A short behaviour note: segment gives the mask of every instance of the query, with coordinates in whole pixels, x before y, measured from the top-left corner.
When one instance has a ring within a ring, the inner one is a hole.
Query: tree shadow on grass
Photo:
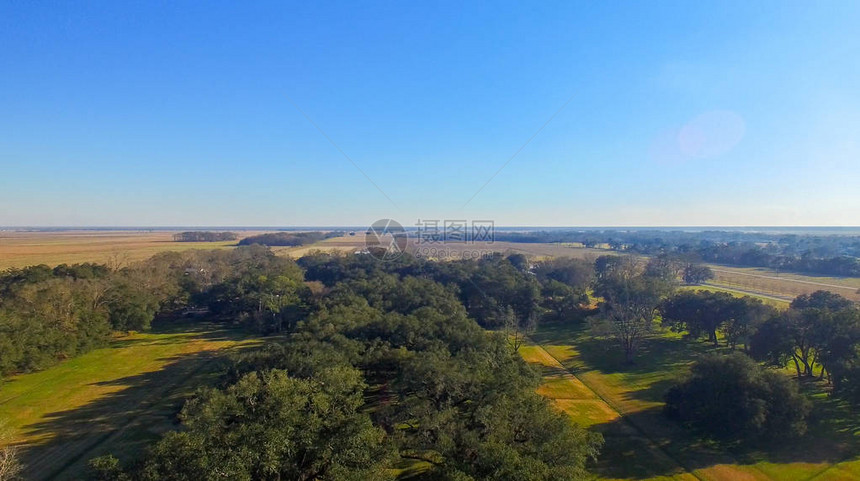
[[[592,426],[591,429],[604,435],[605,444],[595,470],[603,476],[614,478],[631,479],[644,479],[660,476],[670,476],[697,469],[720,464],[733,464],[737,462],[730,454],[707,442],[694,436],[662,415],[661,408],[657,407],[625,415],[611,422]]]
[[[753,465],[763,461],[776,464],[800,463],[831,464],[855,458],[860,452],[857,440],[858,420],[840,407],[823,425],[820,420],[811,420],[811,430],[804,436],[793,439],[782,439],[756,444],[723,444],[715,442],[688,428],[682,426],[664,415],[660,406],[623,416],[609,423],[594,425],[590,429],[604,435],[605,445],[594,470],[603,476],[615,478],[644,479],[660,476],[671,476],[685,471],[693,471],[719,465]],[[833,424],[840,426],[845,431],[840,433]]]
[[[571,346],[579,355],[563,363],[575,374],[594,371],[606,376],[607,386],[617,382],[622,388],[613,398],[614,402],[623,404],[629,412],[612,422],[595,425],[589,428],[604,435],[606,443],[596,469],[600,474],[615,478],[641,479],[678,474],[684,470],[695,470],[717,465],[731,464],[750,465],[762,461],[774,463],[834,463],[857,457],[860,453],[860,417],[844,402],[827,397],[816,383],[806,383],[803,388],[814,399],[807,435],[794,439],[781,439],[766,445],[729,445],[716,443],[664,416],[662,406],[665,392],[688,371],[689,365],[704,354],[729,351],[725,346],[715,347],[706,342],[682,338],[673,334],[659,335],[643,340],[634,364],[628,364],[614,339],[591,336],[587,326],[555,325],[541,325],[533,340],[545,346]]]
[[[574,366],[573,371],[596,371],[604,375],[620,375],[625,377],[625,382],[631,389],[630,395],[640,400],[651,402],[662,402],[665,391],[681,376],[686,373],[690,364],[705,354],[717,352],[725,352],[729,349],[724,346],[715,347],[708,342],[684,338],[668,331],[657,332],[641,341],[637,349],[634,363],[627,363],[623,352],[615,339],[611,337],[592,335],[588,325],[557,325],[541,326],[533,338],[539,343],[551,345],[572,345],[578,354],[578,366]]]
[[[226,353],[222,351],[202,351],[197,353],[166,358],[167,364],[158,370],[115,380],[95,383],[99,386],[116,386],[119,390],[103,396],[75,409],[51,413],[38,423],[24,427],[31,439],[45,439],[22,446],[21,457],[25,465],[24,478],[30,480],[53,479],[79,479],[85,474],[88,459],[111,452],[126,461],[142,453],[146,445],[164,432],[176,427],[178,413],[184,400],[199,387],[218,383],[226,366]],[[215,332],[209,339],[217,339],[228,334]],[[206,333],[200,333],[206,339]]]

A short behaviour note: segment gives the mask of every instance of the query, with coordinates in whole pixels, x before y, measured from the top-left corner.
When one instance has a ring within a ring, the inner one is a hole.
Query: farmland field
[[[226,248],[236,244],[236,241],[215,242],[174,242],[172,238],[173,232],[100,231],[50,232],[6,232],[0,232],[0,269],[41,264],[52,266],[64,263],[70,264],[87,262],[125,264],[146,259],[160,252],[193,249],[211,249]]]
[[[802,294],[806,294],[819,290],[828,290],[853,300],[860,301],[860,279],[844,277],[828,277],[779,272],[763,268],[751,268],[729,267],[718,265],[711,265],[716,277],[710,284],[760,293],[768,295],[792,298]]]
[[[797,443],[786,442],[778,449],[767,452],[732,452],[714,447],[664,418],[661,412],[663,394],[675,378],[698,356],[713,349],[706,343],[685,340],[675,333],[664,333],[645,343],[634,366],[626,366],[620,353],[611,340],[592,337],[587,328],[545,325],[533,337],[533,344],[521,349],[523,357],[542,371],[545,383],[538,390],[579,424],[602,433],[606,439],[605,456],[599,459],[596,470],[602,479],[793,480],[860,480],[860,420],[846,407],[818,393],[813,394],[818,417],[811,423],[809,435]]]
[[[237,241],[205,242],[173,242],[173,231],[86,231],[34,232],[0,231],[0,270],[12,267],[18,268],[32,265],[43,264],[53,266],[64,263],[69,264],[91,262],[123,266],[130,263],[147,259],[158,253],[168,251],[181,251],[193,249],[230,249],[236,246]],[[363,247],[363,237],[360,241],[344,238],[332,238],[310,246],[288,247],[272,247],[273,251],[280,255],[300,256],[313,249],[334,250],[353,250],[358,247]],[[240,238],[261,233],[246,231],[238,233]]]
[[[225,353],[253,343],[249,336],[237,330],[230,330],[207,324],[193,325],[180,323],[154,329],[151,333],[139,333],[115,338],[109,345],[40,372],[20,375],[4,380],[0,388],[0,418],[7,419],[14,432],[14,442],[21,446],[23,462],[28,465],[23,478],[30,480],[55,479],[72,479],[83,474],[88,458],[111,452],[120,457],[132,455],[159,434],[173,427],[181,402],[199,386],[209,384],[218,378],[219,361]]]

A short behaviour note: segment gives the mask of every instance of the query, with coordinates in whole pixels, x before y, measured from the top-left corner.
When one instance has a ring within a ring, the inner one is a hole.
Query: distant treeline
[[[297,246],[310,244],[333,237],[339,237],[343,235],[343,232],[337,231],[335,232],[282,232],[261,234],[244,238],[239,243],[239,245],[249,245],[256,244],[268,246]]]
[[[179,242],[212,242],[229,241],[238,239],[238,234],[231,232],[194,231],[175,233],[173,236],[174,241]]]
[[[688,232],[680,231],[630,231],[607,230],[603,231],[530,232],[526,233],[495,232],[495,241],[530,243],[580,243],[586,247],[608,246],[612,250],[648,255],[671,254],[708,262],[748,267],[765,267],[780,270],[848,277],[860,277],[860,236],[829,236],[721,231]]]

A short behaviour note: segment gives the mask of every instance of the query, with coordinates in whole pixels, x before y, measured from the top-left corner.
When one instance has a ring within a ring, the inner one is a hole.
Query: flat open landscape
[[[633,366],[626,365],[613,340],[592,336],[584,325],[542,324],[520,354],[541,370],[544,380],[538,391],[575,422],[604,436],[606,445],[594,471],[605,480],[860,480],[860,420],[847,406],[828,397],[815,383],[806,383],[805,388],[816,402],[806,438],[767,452],[728,450],[707,442],[666,419],[661,412],[665,390],[698,357],[715,349],[707,343],[688,340],[676,333],[662,333],[645,342]],[[176,415],[182,403],[196,388],[216,382],[226,353],[254,344],[256,337],[209,323],[182,322],[174,325],[159,325],[151,332],[115,337],[109,346],[84,354],[41,372],[14,376],[0,383],[0,417],[9,421],[26,467],[25,479],[75,479],[83,474],[89,459],[108,452],[129,460],[162,433],[176,427]],[[171,232],[89,232],[3,233],[0,237],[0,268],[78,262],[134,262],[164,251],[191,249],[233,249],[236,242],[173,242]],[[793,295],[828,288],[851,298],[860,280],[772,272],[767,270],[712,266],[718,277],[706,285],[683,287],[753,295],[778,308],[786,308]],[[478,258],[491,252],[522,253],[537,257],[572,257],[592,259],[613,251],[561,244],[493,242],[435,245],[410,243],[410,252],[434,259]],[[272,247],[275,254],[297,258],[314,250],[356,252],[365,248],[364,234],[332,238],[300,247]],[[426,465],[412,461],[401,466],[403,476]]]
[[[0,481],[597,481],[860,481],[860,55],[860,0],[805,1],[371,2],[101,2],[0,1],[0,90]]]
[[[22,461],[29,466],[23,474],[26,480],[77,479],[82,475],[90,458],[110,452],[120,457],[136,455],[141,448],[165,431],[175,427],[176,415],[184,399],[201,386],[210,384],[218,378],[219,361],[229,351],[253,344],[253,339],[243,332],[205,323],[194,325],[184,322],[158,327],[151,332],[117,337],[109,345],[40,372],[11,377],[0,384],[0,418],[8,420],[14,432],[14,442],[21,446]]]
[[[212,242],[176,242],[172,239],[176,231],[76,231],[46,232],[0,231],[0,270],[42,264],[51,266],[89,262],[123,266],[130,263],[147,259],[160,252],[196,249],[233,249],[239,240]],[[363,236],[358,239],[354,237],[331,238],[312,245],[293,247],[272,247],[273,251],[280,255],[299,257],[313,249],[351,251],[365,247]],[[262,233],[257,231],[238,231],[239,239]]]
[[[795,444],[787,442],[779,449],[769,452],[729,452],[702,441],[664,417],[662,413],[663,395],[671,383],[698,356],[713,349],[706,343],[686,340],[675,334],[665,333],[648,340],[640,351],[635,365],[627,366],[613,340],[592,337],[585,326],[571,327],[550,324],[540,327],[533,337],[533,344],[520,349],[524,359],[541,369],[545,381],[537,392],[547,397],[579,424],[602,433],[607,443],[596,469],[602,479],[621,480],[697,479],[718,481],[749,480],[860,480],[860,419],[848,407],[821,394],[814,394],[816,416],[806,437]]]
[[[0,269],[14,267],[18,268],[32,265],[45,264],[52,266],[64,263],[69,264],[89,262],[125,265],[129,263],[146,259],[160,252],[193,249],[212,249],[227,248],[235,245],[237,241],[213,242],[174,242],[172,237],[175,232],[111,231],[18,232],[12,231],[0,231]]]
[[[0,231],[0,270],[12,267],[18,268],[38,264],[56,265],[89,262],[123,265],[146,259],[160,252],[194,249],[233,249],[238,241],[208,242],[174,242],[172,237],[175,232],[161,231],[88,231],[32,232]],[[831,291],[860,302],[860,278],[827,277],[775,271],[763,268],[748,268],[711,265],[716,277],[707,283],[713,290],[725,290],[734,294],[758,296],[776,305],[784,305],[798,295],[823,289]],[[418,244],[412,239],[407,250],[424,258],[447,259],[478,258],[493,252],[524,254],[537,257],[569,257],[593,259],[601,255],[619,254],[606,248],[587,248],[567,243],[551,243],[473,242],[468,243]],[[273,252],[283,256],[300,257],[314,250],[352,252],[365,249],[365,234],[357,231],[356,235],[331,238],[313,244],[294,247],[272,247]],[[240,239],[261,232],[239,232]]]
[[[69,264],[88,262],[124,265],[132,262],[144,260],[160,252],[196,249],[233,249],[238,241],[204,242],[173,242],[174,231],[72,231],[50,232],[0,231],[0,270],[12,267],[18,268],[38,264],[53,266],[64,263]],[[558,244],[534,244],[501,242],[451,243],[443,245],[419,245],[411,241],[410,252],[427,247],[424,257],[443,258],[461,258],[465,253],[469,255],[494,252],[517,252],[537,256],[595,257],[608,252],[600,249],[589,249]],[[330,238],[313,244],[294,247],[273,246],[272,250],[279,255],[300,257],[314,250],[353,252],[366,247],[364,232],[356,235]],[[239,239],[262,232],[239,231]]]

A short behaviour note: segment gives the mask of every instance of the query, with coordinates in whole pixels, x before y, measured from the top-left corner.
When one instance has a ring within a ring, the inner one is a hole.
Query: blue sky
[[[0,2],[0,225],[363,225],[388,216],[410,226],[420,219],[492,219],[502,225],[860,225],[860,3],[856,2],[347,2],[104,2]]]

